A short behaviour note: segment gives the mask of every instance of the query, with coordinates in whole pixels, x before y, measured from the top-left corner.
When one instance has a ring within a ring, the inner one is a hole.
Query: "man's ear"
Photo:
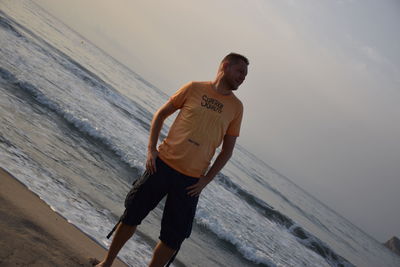
[[[230,62],[226,61],[222,63],[221,69],[224,71],[226,71],[229,65],[229,63]]]

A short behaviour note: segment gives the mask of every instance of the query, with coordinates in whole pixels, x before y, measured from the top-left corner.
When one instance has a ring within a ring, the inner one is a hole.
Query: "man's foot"
[[[104,262],[100,262],[98,259],[94,258],[89,258],[89,261],[92,266],[99,267],[107,267],[110,265],[106,265]]]
[[[95,266],[99,264],[100,262],[98,259],[94,258],[89,258],[89,263],[93,266]]]

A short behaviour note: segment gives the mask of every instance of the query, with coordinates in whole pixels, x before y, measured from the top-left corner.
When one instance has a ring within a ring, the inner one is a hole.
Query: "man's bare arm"
[[[198,196],[201,192],[214,178],[222,169],[231,157],[234,149],[237,137],[235,136],[225,135],[224,138],[222,147],[221,151],[217,157],[213,164],[205,176],[200,177],[199,181],[193,185],[188,187],[188,194],[192,196]]]
[[[152,121],[150,130],[150,134],[148,146],[148,150],[146,164],[146,168],[152,175],[156,170],[156,166],[155,161],[158,155],[157,144],[160,133],[165,119],[176,111],[178,109],[171,103],[173,102],[169,101],[163,105],[154,115]]]

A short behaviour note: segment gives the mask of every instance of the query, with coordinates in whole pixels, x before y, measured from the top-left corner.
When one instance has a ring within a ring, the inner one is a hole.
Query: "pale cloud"
[[[383,63],[387,61],[379,54],[379,53],[376,49],[370,46],[366,45],[361,47],[360,46],[360,50],[367,56],[367,58],[375,62],[376,63]]]

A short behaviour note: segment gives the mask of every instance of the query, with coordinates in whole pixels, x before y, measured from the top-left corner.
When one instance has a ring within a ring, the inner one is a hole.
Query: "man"
[[[110,266],[124,244],[134,233],[136,228],[152,209],[154,209],[162,198],[167,195],[162,221],[160,240],[156,246],[149,267],[163,266],[173,259],[185,238],[189,237],[191,230],[199,195],[202,191],[213,179],[231,157],[235,145],[236,139],[239,135],[243,111],[242,102],[233,94],[246,78],[249,61],[243,56],[232,52],[224,58],[220,64],[215,80],[208,82],[191,82],[185,85],[172,96],[154,115],[151,126],[146,165],[146,170],[143,176],[137,180],[125,200],[126,209],[116,227],[116,232],[111,245],[105,259],[95,266]],[[157,149],[157,142],[164,120],[180,108],[180,112],[172,125],[166,138]],[[208,168],[216,149],[223,142],[221,151],[209,170]]]

